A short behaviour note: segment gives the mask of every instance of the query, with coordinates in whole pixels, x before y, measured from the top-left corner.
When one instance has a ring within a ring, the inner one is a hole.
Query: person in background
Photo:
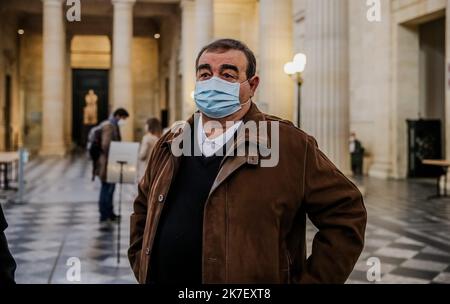
[[[8,248],[8,244],[4,232],[8,226],[2,210],[1,205],[0,204],[0,286],[15,284],[14,274],[16,268],[16,264]]]
[[[350,136],[349,143],[349,148],[351,155],[351,169],[354,175],[362,175],[363,173],[363,165],[364,149],[361,143],[356,137],[356,133],[352,132]]]
[[[139,154],[139,180],[144,176],[146,167],[148,163],[152,150],[162,133],[162,126],[160,121],[156,118],[149,118],[146,123],[146,129],[147,133],[143,136],[140,147]]]
[[[101,179],[101,188],[99,201],[100,219],[100,224],[107,224],[111,221],[118,221],[118,216],[113,211],[113,197],[116,184],[107,182],[107,165],[110,145],[112,141],[121,141],[121,138],[119,126],[123,122],[129,117],[129,113],[124,108],[118,108],[107,121],[102,122],[101,127],[101,136],[100,140],[101,144],[101,153],[96,165],[94,173]]]

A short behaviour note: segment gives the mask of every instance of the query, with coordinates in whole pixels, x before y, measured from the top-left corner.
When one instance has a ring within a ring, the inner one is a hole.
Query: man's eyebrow
[[[222,72],[227,69],[232,70],[238,73],[239,73],[239,70],[237,66],[229,64],[223,64],[222,66],[221,64],[220,71]]]
[[[211,71],[212,71],[212,69],[210,65],[211,64],[202,64],[197,67],[197,72],[204,69]]]

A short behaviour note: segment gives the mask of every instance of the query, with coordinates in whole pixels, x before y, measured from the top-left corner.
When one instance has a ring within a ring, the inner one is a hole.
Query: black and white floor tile
[[[64,284],[81,283],[136,283],[126,256],[129,240],[129,216],[132,210],[132,203],[137,188],[133,185],[124,185],[123,194],[120,251],[121,262],[117,264],[118,240],[117,224],[105,230],[99,226],[97,200],[100,186],[98,181],[94,182],[90,180],[91,164],[85,157],[72,156],[67,158],[38,158],[29,163],[26,168],[26,204],[2,204],[10,226],[6,232],[12,252],[18,264],[16,278],[18,283],[60,283]],[[427,196],[432,195],[435,190],[434,184],[426,180],[409,180],[405,181],[365,178],[359,182],[364,188],[368,219],[365,248],[347,283],[351,284],[378,283],[416,283],[420,284],[435,283],[450,283],[450,199],[426,200]],[[370,275],[373,269],[370,258],[377,258],[380,262],[381,272],[380,281],[372,281]],[[71,258],[76,258],[80,263],[80,281],[73,281]],[[308,243],[312,241],[316,230],[310,223],[307,230]],[[117,190],[115,208],[117,212]]]

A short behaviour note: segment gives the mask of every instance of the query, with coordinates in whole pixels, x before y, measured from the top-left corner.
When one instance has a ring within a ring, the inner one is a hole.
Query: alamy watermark
[[[66,13],[66,17],[69,22],[73,22],[77,21],[77,22],[81,21],[81,1],[79,0],[66,0],[66,6],[69,6],[69,8]]]
[[[367,11],[366,17],[369,22],[381,22],[382,19],[381,14],[381,0],[366,0],[366,5],[369,7]],[[69,22],[77,22],[81,21],[81,0],[66,0],[66,6],[69,7],[66,13],[66,17]]]
[[[366,5],[369,7],[367,11],[366,17],[369,22],[381,22],[382,19],[381,14],[381,0],[366,0]],[[66,0],[66,6],[69,7],[66,13],[66,17],[69,22],[77,22],[81,21],[81,0]]]
[[[382,21],[381,12],[381,0],[366,0],[366,4],[369,8],[367,11],[366,17],[369,22],[380,22]]]
[[[77,257],[70,257],[66,262],[66,266],[70,267],[66,270],[66,280],[69,282],[81,282],[81,262],[79,258]]]
[[[367,281],[372,282],[380,282],[381,280],[381,262],[379,258],[377,257],[371,257],[367,260],[366,265],[370,267],[367,271],[366,275]]]

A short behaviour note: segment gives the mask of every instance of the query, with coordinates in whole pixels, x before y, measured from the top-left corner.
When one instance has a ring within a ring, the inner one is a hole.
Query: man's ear
[[[249,82],[252,92],[252,96],[254,95],[259,85],[260,80],[259,76],[255,75]]]

